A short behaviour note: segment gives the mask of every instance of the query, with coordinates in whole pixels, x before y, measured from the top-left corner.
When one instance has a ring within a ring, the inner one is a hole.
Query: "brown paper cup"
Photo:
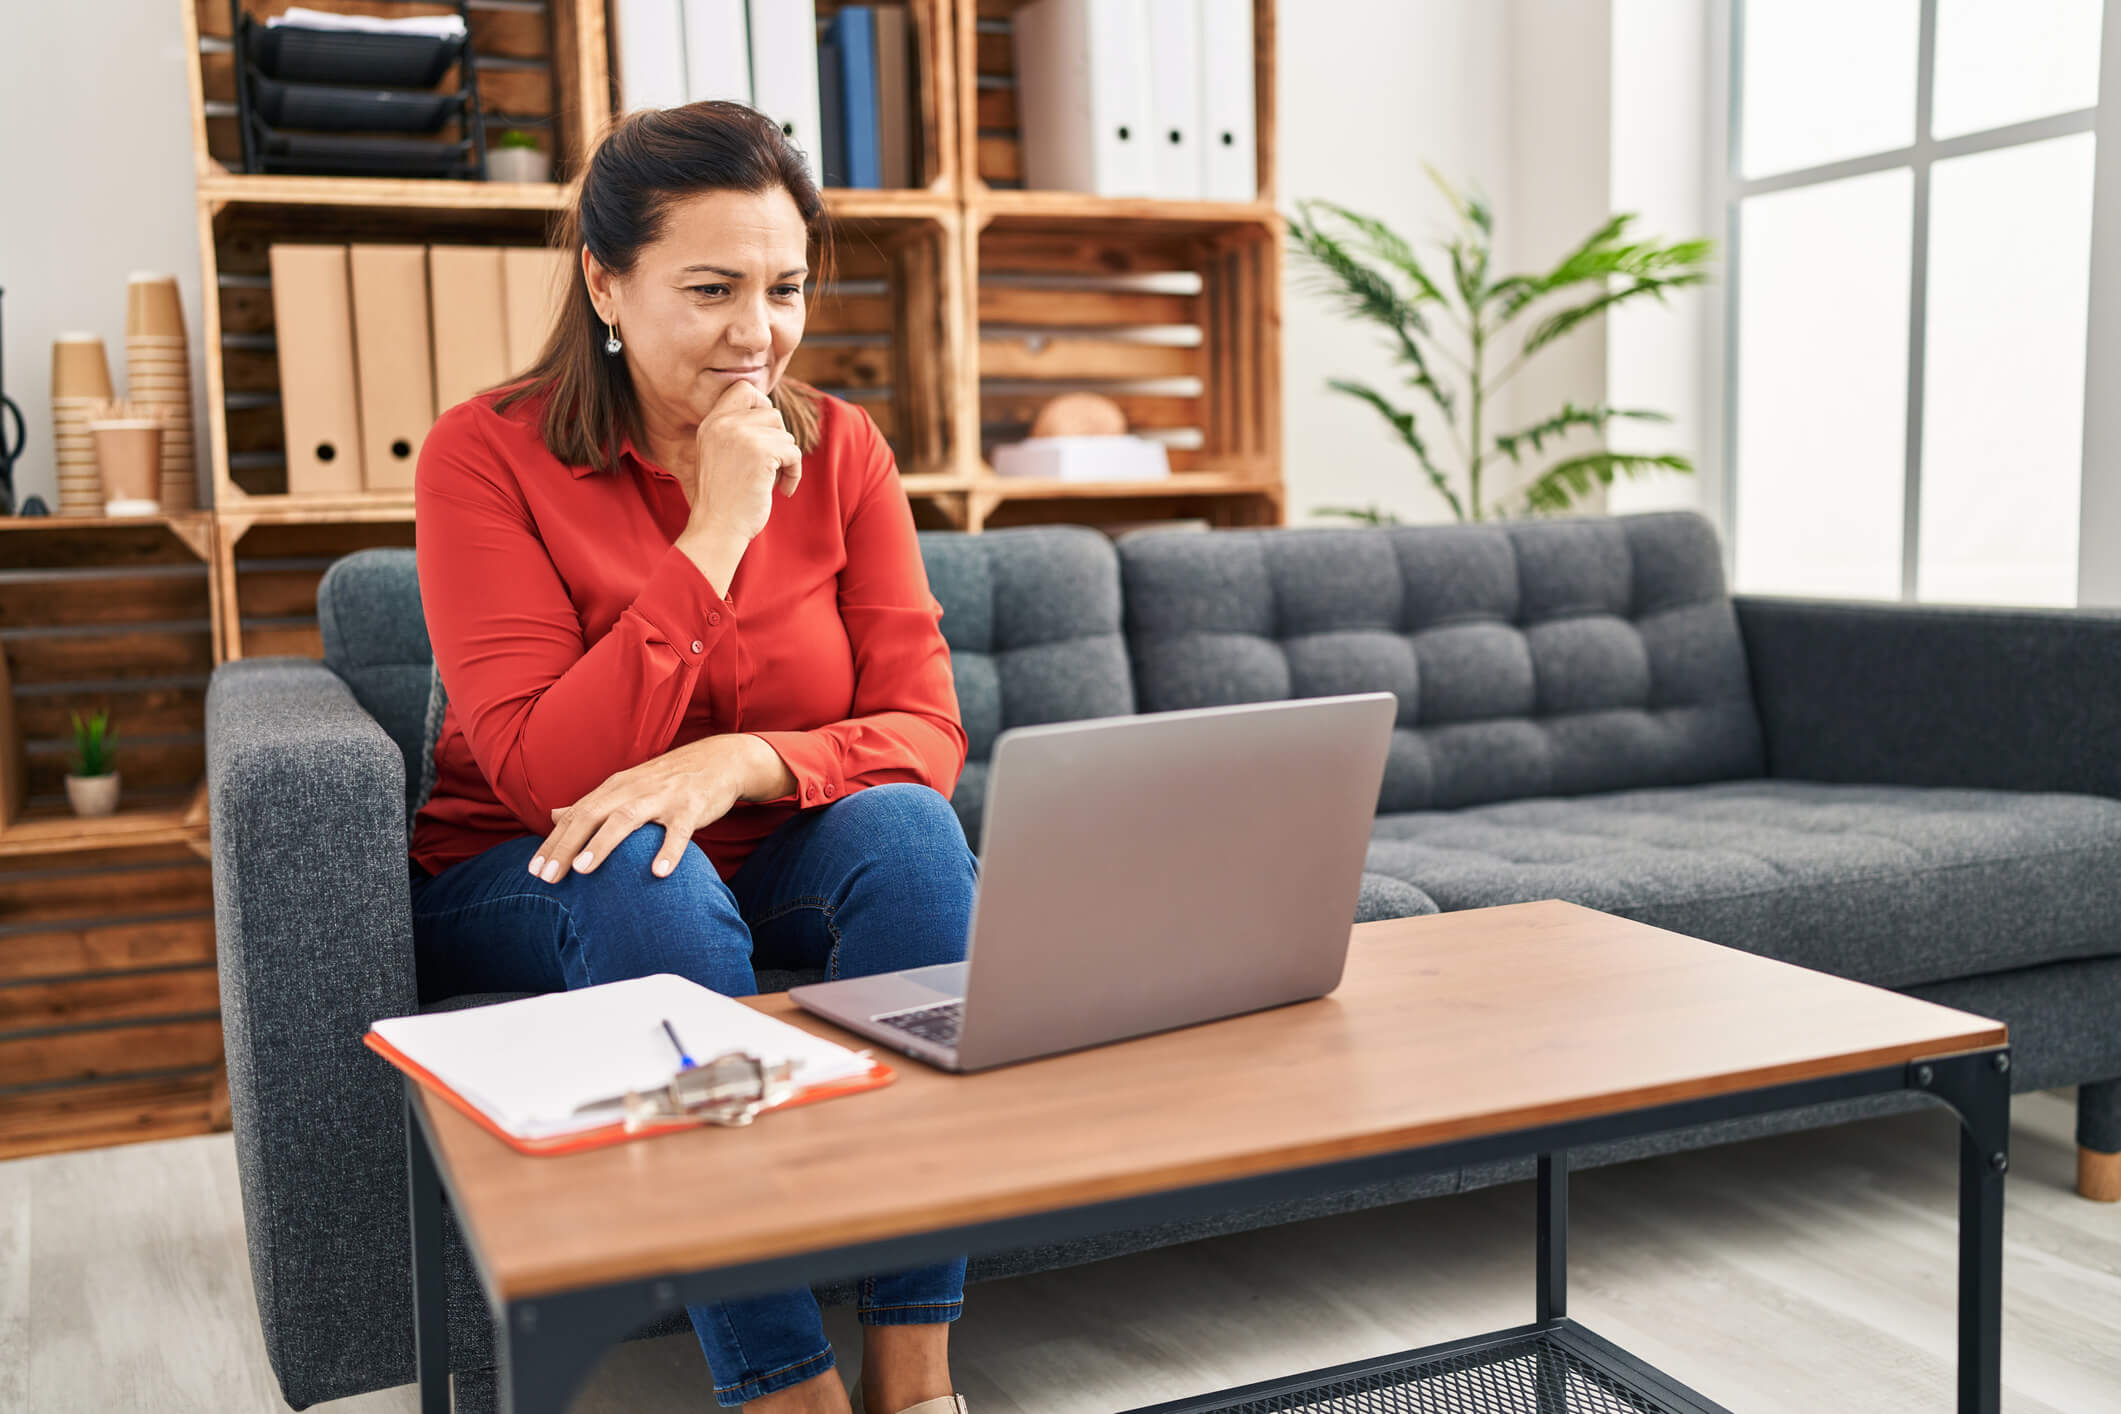
[[[156,499],[159,492],[161,427],[154,419],[131,419],[100,420],[92,424],[98,468],[104,497],[109,500],[135,501]]]
[[[53,400],[110,398],[114,393],[103,343],[99,336],[83,333],[61,334],[53,343],[51,385]]]
[[[183,337],[185,331],[182,308],[175,275],[136,271],[128,280],[127,336]]]

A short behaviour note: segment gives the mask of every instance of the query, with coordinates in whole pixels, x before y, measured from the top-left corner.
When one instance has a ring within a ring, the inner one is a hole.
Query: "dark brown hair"
[[[618,119],[594,152],[562,220],[557,244],[573,256],[569,290],[542,351],[532,366],[495,401],[497,409],[549,392],[540,427],[544,444],[562,463],[608,470],[617,462],[622,435],[646,451],[641,411],[625,360],[601,349],[607,335],[579,267],[583,247],[618,276],[630,273],[643,249],[657,239],[674,202],[705,191],[789,192],[819,253],[812,268],[818,289],[829,281],[830,231],[824,203],[800,153],[777,123],[746,105],[707,100],[672,108],[637,110]],[[816,390],[784,376],[771,397],[793,437],[805,453],[817,444],[819,416]]]

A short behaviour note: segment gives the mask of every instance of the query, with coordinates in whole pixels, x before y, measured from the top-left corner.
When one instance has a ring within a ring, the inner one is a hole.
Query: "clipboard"
[[[516,1151],[530,1156],[558,1156],[670,1133],[697,1130],[708,1120],[686,1117],[629,1126],[625,1120],[563,1136],[530,1139],[510,1133],[479,1108],[372,1031],[362,1037],[365,1045]],[[896,1078],[895,1069],[877,1061],[865,1075],[802,1088],[783,1100],[759,1108],[755,1113],[769,1113],[881,1087]]]
[[[656,976],[448,1013],[382,1019],[362,1036],[367,1047],[520,1154],[554,1156],[710,1125],[743,1126],[762,1114],[881,1087],[897,1075],[867,1051],[848,1049],[676,977]],[[668,1015],[680,1016],[694,1037],[718,1036],[718,1053],[695,1063],[669,1027]],[[808,1065],[821,1077],[805,1085],[795,1078]],[[657,1056],[651,1045],[669,1045],[670,1052]]]

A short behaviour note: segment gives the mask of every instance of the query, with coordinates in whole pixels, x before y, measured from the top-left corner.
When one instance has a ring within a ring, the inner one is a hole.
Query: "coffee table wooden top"
[[[970,1075],[952,1075],[886,1051],[899,1077],[885,1088],[765,1115],[748,1128],[707,1128],[557,1158],[521,1156],[443,1102],[424,1105],[452,1201],[502,1299],[513,1301],[624,1280],[696,1271],[985,1220],[1010,1217],[1996,1046],[2008,1039],[2001,1023],[1556,901],[1358,925],[1341,988],[1322,999]],[[745,1000],[772,1015],[857,1048],[872,1044],[771,995]]]

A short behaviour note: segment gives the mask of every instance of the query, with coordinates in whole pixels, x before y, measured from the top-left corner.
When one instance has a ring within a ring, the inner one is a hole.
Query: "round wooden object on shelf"
[[[1117,436],[1127,432],[1126,416],[1119,405],[1110,398],[1095,393],[1073,392],[1057,396],[1044,404],[1036,416],[1029,435],[1033,437],[1082,436]]]

